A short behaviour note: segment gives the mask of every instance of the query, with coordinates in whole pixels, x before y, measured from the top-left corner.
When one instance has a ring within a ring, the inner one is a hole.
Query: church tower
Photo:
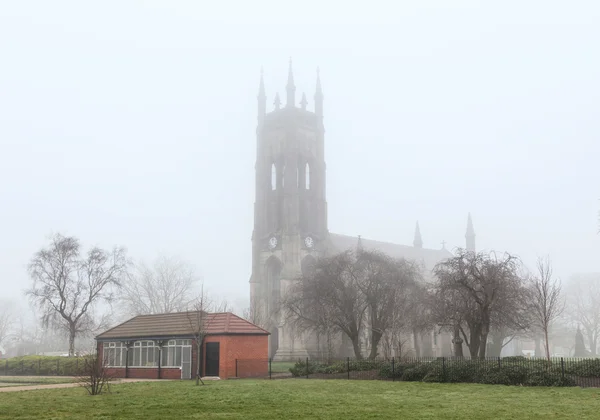
[[[289,285],[311,266],[319,252],[323,249],[327,235],[326,170],[324,155],[323,97],[318,71],[316,86],[314,113],[306,109],[307,102],[304,94],[297,107],[294,77],[290,60],[286,90],[286,103],[282,106],[279,94],[275,94],[274,109],[270,112],[266,111],[267,98],[262,73],[259,86],[258,101],[257,148],[255,170],[254,230],[252,236],[252,275],[250,281],[251,309],[260,319],[260,324],[271,332],[269,354],[276,360],[289,360],[308,355],[301,340],[283,323],[284,315],[280,309],[281,298]]]

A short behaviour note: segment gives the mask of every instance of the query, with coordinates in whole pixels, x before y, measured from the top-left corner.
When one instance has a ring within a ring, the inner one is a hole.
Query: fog
[[[557,275],[565,279],[576,273],[600,271],[598,223],[600,167],[597,163],[600,107],[600,60],[596,51],[600,42],[600,5],[594,1],[481,2],[477,1],[379,2],[326,2],[98,1],[3,1],[0,19],[0,297],[24,301],[23,290],[30,284],[25,265],[53,232],[77,236],[85,246],[126,246],[134,260],[151,260],[159,254],[177,255],[195,265],[209,289],[241,308],[248,304],[251,263],[258,84],[262,66],[269,112],[276,92],[284,96],[288,61],[292,56],[297,100],[306,92],[312,110],[317,66],[323,86],[329,229],[333,232],[410,245],[418,219],[425,248],[463,247],[468,212],[472,213],[478,248],[512,252],[532,266],[537,256],[550,254]]]

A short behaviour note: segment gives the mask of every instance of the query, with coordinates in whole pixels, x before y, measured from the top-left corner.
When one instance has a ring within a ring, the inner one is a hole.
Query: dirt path
[[[64,383],[60,384],[48,384],[46,385],[42,384],[18,386],[9,386],[0,388],[0,393],[5,392],[12,392],[23,391],[47,389],[70,388],[80,386],[80,383]],[[150,379],[120,379],[113,382],[114,384],[136,382],[159,381],[164,381],[166,380]]]

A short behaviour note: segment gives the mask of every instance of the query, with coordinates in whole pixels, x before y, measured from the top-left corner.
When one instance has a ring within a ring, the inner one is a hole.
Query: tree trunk
[[[588,332],[587,332],[590,350],[591,355],[594,356],[596,355],[596,341],[594,336],[592,332],[588,330]]]
[[[420,357],[421,354],[419,342],[419,337],[418,331],[417,329],[413,329],[414,346],[415,350],[415,355],[416,357]]]
[[[358,334],[354,335],[355,336],[350,337],[352,344],[356,360],[362,360],[362,355],[360,345],[360,340]]]
[[[460,328],[458,324],[457,323],[454,327],[454,335],[452,341],[454,345],[454,356],[457,358],[462,358],[464,357],[463,352],[463,341],[461,337],[460,336]]]
[[[76,329],[74,325],[69,326],[69,357],[73,357],[75,354],[75,345]]]
[[[535,357],[541,357],[542,355],[541,345],[540,341],[541,341],[540,337],[536,337],[534,341],[535,341]]]
[[[199,344],[199,340],[196,340],[197,350],[197,360],[196,379],[196,385],[199,385],[200,378],[201,372],[201,344]]]
[[[488,329],[485,325],[482,329],[481,338],[481,340],[479,344],[479,358],[481,359],[485,359],[486,355],[487,347],[487,343],[488,333],[489,333]]]
[[[474,326],[471,328],[470,326],[470,331],[469,350],[471,358],[477,358],[478,356],[480,346],[481,334],[481,326]]]
[[[550,353],[548,337],[548,328],[544,329],[545,342],[545,346],[546,356],[547,360],[550,361]]]
[[[371,348],[369,356],[369,359],[374,359],[378,356],[377,355],[378,346],[381,340],[382,336],[382,334],[378,331],[373,330],[371,336]]]
[[[492,340],[490,344],[489,354],[486,355],[489,357],[500,357],[502,352],[503,344],[505,338],[503,334],[502,334],[498,332],[496,333],[491,335]]]

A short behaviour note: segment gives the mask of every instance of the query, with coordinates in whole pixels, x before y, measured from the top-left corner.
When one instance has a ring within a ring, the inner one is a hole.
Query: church
[[[314,112],[307,109],[308,102],[305,94],[297,101],[292,65],[290,61],[286,90],[285,104],[275,95],[273,109],[267,113],[267,100],[262,73],[260,80],[258,96],[257,147],[255,174],[254,228],[252,235],[252,274],[250,280],[250,299],[253,310],[261,313],[261,325],[270,332],[269,356],[275,360],[294,360],[307,357],[322,357],[323,345],[319,337],[297,336],[285,322],[278,310],[280,300],[288,285],[299,277],[315,259],[321,256],[359,247],[381,251],[393,257],[414,260],[421,264],[425,278],[431,278],[431,272],[435,264],[453,255],[446,249],[425,249],[417,222],[412,246],[383,242],[329,232],[326,193],[326,165],[324,151],[323,93],[318,70],[314,98]],[[411,338],[412,346],[422,349],[420,356],[434,356],[449,355],[451,351],[451,338],[447,335],[433,331]],[[470,214],[467,221],[466,244],[468,250],[475,250],[475,235]],[[339,356],[352,356],[343,352],[345,346],[341,342]]]

